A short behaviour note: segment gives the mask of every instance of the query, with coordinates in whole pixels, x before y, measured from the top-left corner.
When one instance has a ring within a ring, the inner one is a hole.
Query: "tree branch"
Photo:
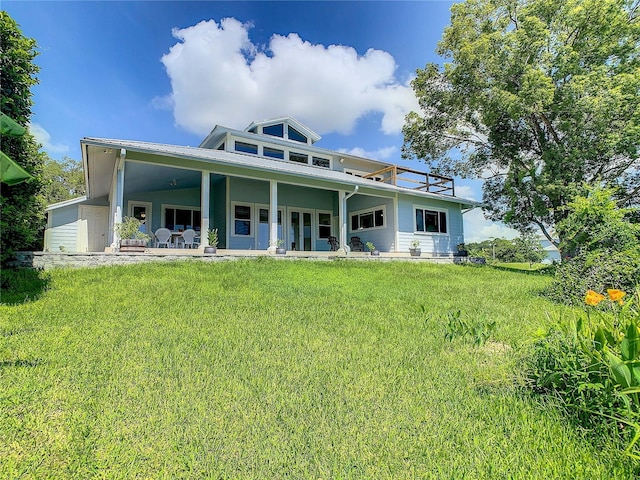
[[[544,224],[539,221],[535,220],[533,220],[533,224],[534,223],[539,227],[543,234],[552,245],[559,249],[559,242],[554,239],[550,234]]]

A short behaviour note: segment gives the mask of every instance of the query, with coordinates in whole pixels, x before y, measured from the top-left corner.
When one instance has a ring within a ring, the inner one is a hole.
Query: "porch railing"
[[[363,176],[363,178],[366,178],[408,188],[434,193],[439,193],[454,196],[455,194],[453,178],[433,174],[399,166],[393,165]]]

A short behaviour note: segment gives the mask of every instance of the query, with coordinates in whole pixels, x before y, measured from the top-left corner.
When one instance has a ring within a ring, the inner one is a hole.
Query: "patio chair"
[[[182,232],[182,236],[178,238],[178,246],[181,248],[194,248],[194,241],[196,233],[193,229],[189,229]]]
[[[329,243],[331,247],[330,248],[331,251],[337,251],[339,247],[339,244],[337,240],[337,237],[333,236],[329,236],[327,244],[328,243]]]
[[[361,240],[359,236],[352,236],[350,242],[350,246],[352,251],[356,251],[363,252],[364,250],[364,245]]]
[[[163,244],[167,248],[171,248],[171,231],[167,228],[160,228],[154,233],[155,239],[155,248],[160,248]]]

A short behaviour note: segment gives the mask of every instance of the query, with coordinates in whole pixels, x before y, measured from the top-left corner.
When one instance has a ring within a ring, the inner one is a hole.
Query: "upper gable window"
[[[307,137],[292,127],[288,125],[288,139],[303,143],[307,143],[308,140]]]
[[[284,136],[284,128],[283,124],[274,124],[276,125],[264,126],[262,130],[264,134],[277,137],[283,138]]]

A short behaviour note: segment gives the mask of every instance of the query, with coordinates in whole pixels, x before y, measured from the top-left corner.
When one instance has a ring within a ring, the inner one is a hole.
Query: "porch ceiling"
[[[200,188],[201,184],[201,172],[190,170],[147,164],[140,162],[127,162],[125,165],[125,183],[124,188],[126,193],[137,193],[154,191],[175,190],[179,190],[191,188]]]

